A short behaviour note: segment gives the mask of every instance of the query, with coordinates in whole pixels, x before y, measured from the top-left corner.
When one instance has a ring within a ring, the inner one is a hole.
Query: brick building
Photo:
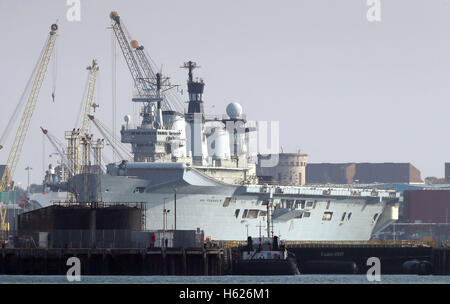
[[[366,183],[423,183],[420,171],[411,164],[409,163],[339,163],[335,164],[327,163],[320,163],[316,164],[308,164],[306,168],[306,184],[325,183],[339,184]]]

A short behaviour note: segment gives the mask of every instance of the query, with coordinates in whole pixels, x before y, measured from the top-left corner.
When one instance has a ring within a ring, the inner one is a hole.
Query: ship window
[[[373,221],[376,221],[377,219],[379,214],[377,213],[376,213],[373,218]]]
[[[317,202],[318,201],[314,201],[313,208],[313,209],[316,208]]]
[[[303,213],[301,213],[297,216],[294,217],[297,219],[301,219],[303,215]]]
[[[352,214],[351,211],[348,215],[348,220],[350,220]]]
[[[247,217],[248,218],[252,219],[257,218],[259,210],[251,209],[253,210],[249,210]]]
[[[331,201],[328,201],[326,206],[326,210],[328,210],[330,206]]]
[[[236,209],[235,212],[235,217],[238,218],[240,211],[240,209]]]
[[[231,199],[231,197],[226,197],[228,198],[225,198],[223,205],[223,207],[228,207],[230,203]]]
[[[267,214],[267,212],[265,211],[260,211],[259,215],[262,217],[266,216]]]
[[[288,208],[293,209],[295,208],[295,200],[289,200],[288,203]]]
[[[312,201],[308,201],[306,204],[306,207],[312,207],[313,206],[313,202]]]
[[[247,218],[248,210],[249,209],[245,209],[243,213],[242,218]]]
[[[310,217],[310,212],[304,212],[303,215],[303,217]]]
[[[132,192],[135,193],[144,193],[145,191],[145,187],[136,187],[134,191]]]
[[[301,200],[300,203],[301,207],[299,208],[304,209],[305,207],[305,200]]]
[[[346,214],[346,212],[344,212],[342,216],[341,221],[344,221]]]
[[[325,221],[331,221],[333,213],[334,212],[324,212],[324,214],[322,220]]]

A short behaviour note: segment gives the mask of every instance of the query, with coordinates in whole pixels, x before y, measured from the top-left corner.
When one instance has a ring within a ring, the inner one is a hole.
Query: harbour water
[[[372,282],[368,281],[366,275],[308,275],[286,276],[81,276],[81,282],[69,282],[65,276],[14,276],[4,275],[0,277],[0,284],[450,284],[450,276],[429,276],[407,275],[381,275],[381,282]]]

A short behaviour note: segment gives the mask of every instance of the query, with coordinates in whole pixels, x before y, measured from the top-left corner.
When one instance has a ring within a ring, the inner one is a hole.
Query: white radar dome
[[[242,111],[243,113],[242,107],[239,103],[233,102],[234,103],[230,103],[226,108],[227,115],[231,118],[234,119],[240,118],[242,115]]]

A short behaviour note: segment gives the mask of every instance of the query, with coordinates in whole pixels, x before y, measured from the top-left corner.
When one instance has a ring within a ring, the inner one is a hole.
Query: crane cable
[[[75,123],[74,128],[77,129],[80,127],[80,122],[81,124],[82,117],[81,117],[84,106],[84,101],[86,98],[87,93],[87,89],[89,85],[89,79],[90,75],[88,73],[87,79],[84,86],[82,96],[82,101],[79,106],[79,108],[77,114]]]
[[[53,57],[53,61],[52,86],[52,99],[53,103],[55,102],[56,92],[57,73],[57,60],[57,43],[55,42]]]
[[[42,134],[42,172],[44,172],[45,174],[46,168],[46,153],[45,138],[45,134]]]
[[[111,144],[114,144],[115,148],[119,150],[119,149],[124,153],[126,157],[131,158],[131,153],[127,147],[119,140],[118,141],[117,136],[113,136],[113,134],[111,130],[102,122],[99,119],[95,118],[94,119],[94,124],[97,124],[103,131],[107,137],[111,138],[112,139]]]
[[[116,150],[117,155],[121,158],[121,160],[127,159],[131,159],[130,153],[122,146],[123,145],[118,143],[113,140],[109,130],[98,120],[95,117],[91,115],[90,114],[90,118],[99,132],[100,132],[103,137],[109,144],[112,149]],[[122,150],[122,152],[126,154],[124,158],[120,150]]]
[[[114,141],[115,139],[116,126],[116,122],[117,114],[116,116],[117,104],[117,44],[115,35],[114,31],[111,31],[112,35],[112,90],[112,119],[113,137]],[[117,155],[116,156],[116,152],[113,148],[113,162],[115,162]]]

